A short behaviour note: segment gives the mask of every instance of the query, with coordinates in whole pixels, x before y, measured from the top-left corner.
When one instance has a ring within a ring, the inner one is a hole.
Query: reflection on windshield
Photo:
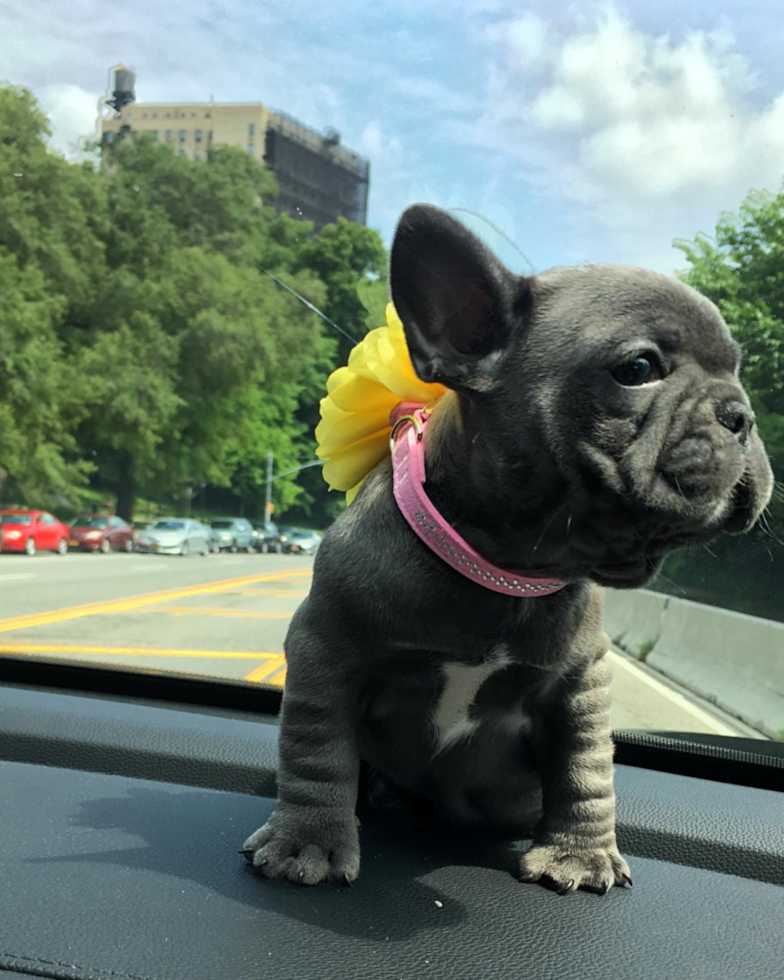
[[[80,517],[71,522],[71,526],[77,528],[103,528],[107,526],[108,518],[104,517]]]
[[[29,525],[31,522],[31,515],[19,514],[0,514],[0,524]]]
[[[185,521],[169,520],[162,520],[164,521],[159,521],[152,525],[151,530],[168,530],[170,531],[183,529],[185,525]]]

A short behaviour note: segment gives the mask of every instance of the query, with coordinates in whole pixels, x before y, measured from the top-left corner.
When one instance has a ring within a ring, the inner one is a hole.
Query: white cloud
[[[382,132],[381,124],[378,119],[373,119],[367,123],[356,142],[356,150],[371,160],[384,161],[385,165],[395,169],[399,167],[403,161],[402,145],[398,137],[388,136]]]
[[[50,143],[54,149],[70,157],[78,154],[81,141],[85,138],[94,139],[96,135],[97,99],[94,93],[88,92],[74,84],[46,86],[38,93],[41,105],[49,118],[52,135]]]
[[[531,13],[494,24],[484,32],[491,49],[484,112],[476,127],[454,127],[465,141],[495,146],[497,152],[516,160],[521,177],[540,192],[570,203],[574,227],[605,238],[605,249],[637,261],[671,268],[679,261],[669,244],[675,236],[690,237],[700,228],[711,227],[720,209],[736,207],[750,188],[778,188],[784,176],[784,94],[762,105],[754,100],[755,78],[748,62],[736,51],[730,31],[694,31],[677,40],[669,35],[654,36],[634,27],[614,6],[576,9],[570,29],[564,30]]]
[[[485,31],[485,38],[490,41],[503,44],[512,62],[524,70],[532,70],[542,67],[549,59],[549,53],[552,42],[552,33],[543,19],[532,12],[527,12],[512,20],[500,20],[489,25]]]

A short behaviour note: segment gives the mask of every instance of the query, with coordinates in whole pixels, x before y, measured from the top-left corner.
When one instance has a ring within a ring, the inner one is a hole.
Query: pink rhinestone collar
[[[426,480],[424,457],[424,440],[430,412],[420,403],[400,402],[389,416],[392,429],[390,437],[394,479],[394,496],[401,512],[413,530],[426,545],[457,572],[490,590],[514,596],[539,597],[552,594],[562,589],[566,584],[556,580],[527,575],[505,570],[486,561],[446,522],[423,491]]]

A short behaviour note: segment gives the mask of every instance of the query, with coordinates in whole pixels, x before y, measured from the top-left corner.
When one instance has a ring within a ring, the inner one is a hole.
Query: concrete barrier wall
[[[614,643],[638,659],[646,660],[647,656],[660,637],[663,627],[665,613],[669,597],[645,590],[631,591],[605,590],[604,626]]]
[[[784,624],[643,590],[629,592],[605,590],[605,628],[614,642],[624,650],[772,738],[784,738]]]

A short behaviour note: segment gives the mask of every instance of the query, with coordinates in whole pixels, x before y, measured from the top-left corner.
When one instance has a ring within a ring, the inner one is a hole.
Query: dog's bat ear
[[[422,381],[436,381],[452,388],[466,390],[487,388],[492,382],[494,371],[507,344],[516,319],[511,310],[526,304],[527,294],[526,280],[511,273],[465,226],[445,212],[432,206],[417,204],[406,209],[399,222],[391,251],[390,280],[392,299],[403,324],[414,369]]]

